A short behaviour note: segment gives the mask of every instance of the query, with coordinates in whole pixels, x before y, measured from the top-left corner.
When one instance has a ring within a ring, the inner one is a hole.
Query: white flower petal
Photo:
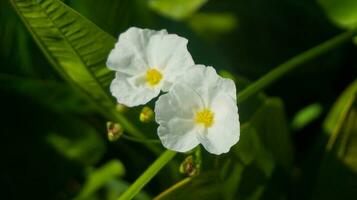
[[[193,148],[198,145],[197,135],[197,131],[194,121],[195,111],[203,107],[201,100],[193,90],[184,85],[180,84],[175,84],[169,93],[163,95],[156,101],[155,110],[155,119],[160,125],[158,129],[158,134],[160,139],[165,147],[172,150],[181,152],[185,152]]]
[[[129,107],[145,104],[155,97],[160,93],[160,87],[150,88],[146,87],[145,77],[142,75],[135,76],[131,76],[117,71],[115,79],[112,82],[110,86],[110,90],[113,96],[116,97],[118,103],[124,104]]]
[[[187,48],[188,40],[175,34],[171,34],[161,35],[156,34],[151,37],[148,46],[148,61],[150,66],[154,66],[160,69],[164,72],[165,77],[163,91],[168,91],[171,86],[176,80],[180,75],[184,74],[186,70],[195,64]]]
[[[180,77],[179,82],[183,82],[195,89],[197,92],[205,101],[206,106],[209,107],[213,98],[218,95],[222,95],[227,94],[231,96],[232,98],[236,99],[236,88],[234,83],[232,80],[224,78],[218,76],[214,68],[210,67],[206,67],[203,65],[196,65],[187,71],[185,76]]]
[[[130,28],[119,36],[119,39],[114,48],[111,52],[108,58],[107,62],[107,66],[111,69],[125,73],[135,75],[147,69],[149,66],[147,55],[147,48],[151,37],[155,35],[163,35],[168,34],[166,30],[157,31],[146,29],[142,29],[133,27]]]
[[[156,121],[159,123],[167,121],[174,118],[189,119],[193,119],[195,115],[195,111],[203,107],[203,104],[199,96],[190,88],[185,85],[179,83],[174,85],[170,92],[159,97],[159,98],[156,102],[155,109],[156,117]]]
[[[196,136],[198,131],[197,128],[192,120],[187,120],[175,118],[170,120],[166,123],[162,123],[159,127],[158,130],[158,134],[161,141],[165,147],[171,150],[177,151],[180,152],[186,152],[193,149],[195,147],[199,144],[199,141],[198,141]]]
[[[214,122],[213,126],[208,128],[204,134],[199,134],[199,142],[203,145],[205,149],[211,153],[219,155],[223,153],[227,153],[232,146],[238,142],[240,134],[240,126],[238,113],[238,109],[234,99],[229,96],[225,95],[226,96],[217,96],[212,102],[211,110],[213,111],[214,115]]]

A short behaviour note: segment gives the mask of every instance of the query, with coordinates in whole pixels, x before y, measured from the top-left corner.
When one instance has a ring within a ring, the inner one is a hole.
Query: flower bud
[[[127,111],[128,109],[129,108],[124,105],[119,103],[116,105],[116,111],[120,112],[118,113],[123,113]]]
[[[118,123],[111,122],[107,122],[107,132],[108,140],[112,142],[113,142],[119,139],[122,134],[123,134],[123,130],[122,126]]]
[[[184,161],[181,164],[179,170],[181,173],[186,174],[189,176],[193,176],[198,174],[198,170],[195,163],[194,164],[193,156],[191,155],[187,157],[186,157]]]
[[[150,107],[147,106],[143,107],[143,108],[140,114],[139,118],[141,122],[147,123],[152,121],[154,117],[154,112]]]

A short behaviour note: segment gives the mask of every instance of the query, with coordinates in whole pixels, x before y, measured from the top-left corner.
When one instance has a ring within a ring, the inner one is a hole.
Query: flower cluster
[[[155,118],[158,125],[158,135],[163,145],[169,149],[180,152],[187,152],[201,143],[209,153],[217,154],[226,153],[239,140],[240,128],[238,109],[236,103],[236,87],[232,80],[219,77],[214,68],[195,64],[187,48],[188,40],[175,34],[168,34],[166,30],[157,31],[132,27],[119,36],[119,40],[108,57],[107,66],[111,69],[116,71],[116,76],[110,87],[111,92],[118,102],[129,107],[145,104],[159,95],[161,91],[166,93],[160,96],[155,104]]]

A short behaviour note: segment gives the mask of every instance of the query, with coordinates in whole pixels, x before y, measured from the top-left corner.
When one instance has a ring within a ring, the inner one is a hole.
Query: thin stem
[[[128,200],[133,198],[150,180],[176,155],[176,152],[170,150],[166,150],[158,159],[154,161],[138,179],[117,199],[120,200]]]
[[[312,59],[323,54],[324,53],[332,49],[337,47],[342,44],[350,41],[357,31],[357,27],[355,29],[345,32],[325,42],[302,53],[290,59],[284,63],[278,66],[268,73],[263,76],[259,79],[251,84],[241,92],[239,93],[238,98],[238,103],[241,103],[250,97],[262,90],[276,81],[294,69]]]
[[[304,52],[299,55],[294,57],[286,62],[278,66],[270,72],[266,74],[239,93],[238,97],[239,103],[241,103],[250,97],[256,94],[285,75],[292,70],[304,63],[352,39],[352,37],[357,33],[357,29],[353,29],[353,30],[343,33],[311,49]],[[175,156],[176,152],[166,150],[126,191],[120,196],[118,200],[128,200],[133,198],[169,161]]]
[[[127,135],[123,134],[121,137],[127,140],[135,142],[144,143],[160,143],[160,141],[155,139],[145,139],[137,138]]]
[[[171,186],[171,187],[167,189],[154,198],[153,200],[159,200],[161,199],[172,192],[185,185],[191,181],[192,179],[192,177],[188,177],[184,179]]]

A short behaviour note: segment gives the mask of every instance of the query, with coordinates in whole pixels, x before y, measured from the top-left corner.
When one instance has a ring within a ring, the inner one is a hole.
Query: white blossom
[[[192,149],[201,143],[208,152],[215,154],[220,154],[228,152],[231,147],[238,142],[240,134],[240,127],[238,109],[236,102],[236,87],[232,80],[220,77],[212,67],[206,67],[202,65],[196,65],[188,70],[173,86],[169,92],[159,97],[155,105],[156,120],[159,125],[158,130],[159,137],[165,147],[172,150],[180,152],[186,152]]]
[[[145,104],[155,97],[159,95],[160,91],[167,92],[179,76],[184,73],[190,66],[194,65],[193,59],[187,49],[188,40],[175,34],[168,34],[166,30],[157,31],[132,27],[120,35],[118,41],[108,57],[107,66],[111,69],[116,71],[116,77],[112,82],[110,88],[112,95],[115,96],[118,102],[130,107]]]

